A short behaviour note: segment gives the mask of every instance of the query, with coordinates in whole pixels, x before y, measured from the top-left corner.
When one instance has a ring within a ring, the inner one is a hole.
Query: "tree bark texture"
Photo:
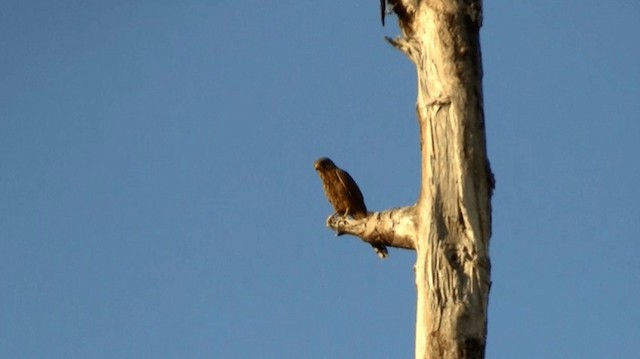
[[[371,244],[417,250],[415,269],[417,294],[415,357],[421,359],[451,359],[484,358],[486,340],[488,299],[490,284],[489,240],[491,233],[491,198],[494,182],[486,152],[482,86],[482,68],[479,35],[482,19],[482,0],[388,0],[387,4],[397,16],[402,35],[394,39],[386,38],[392,45],[407,55],[416,66],[418,83],[417,110],[420,132],[421,166],[421,191],[416,205],[379,212],[369,212],[365,218],[357,219],[335,213],[327,219],[327,225],[340,233],[352,234]]]
[[[481,0],[400,0],[390,2],[398,17],[403,36],[388,41],[408,56],[416,64],[418,83],[417,112],[420,130],[422,179],[421,191],[416,208],[417,224],[416,248],[417,254],[415,269],[418,300],[417,305],[415,358],[483,358],[485,349],[488,300],[490,280],[489,240],[491,232],[491,194],[494,182],[488,163],[486,152],[482,89],[482,70],[479,34],[482,18]]]

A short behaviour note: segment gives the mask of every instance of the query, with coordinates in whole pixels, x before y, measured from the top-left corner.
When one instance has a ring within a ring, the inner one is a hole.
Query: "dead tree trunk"
[[[491,217],[490,198],[493,185],[493,177],[489,168],[486,151],[482,91],[482,69],[479,34],[482,18],[481,0],[427,0],[421,1],[402,0],[392,2],[403,36],[389,41],[416,64],[418,81],[417,115],[419,123],[422,164],[422,185],[417,207],[417,258],[415,267],[418,301],[417,306],[415,358],[483,358],[485,349],[488,299],[490,284],[489,238],[491,233]]]
[[[421,192],[415,206],[370,213],[365,218],[355,219],[335,214],[326,223],[339,232],[355,235],[372,244],[415,249],[417,256],[415,267],[417,298],[415,357],[437,359],[484,358],[490,281],[489,239],[491,234],[491,194],[494,183],[486,153],[482,90],[482,68],[479,35],[482,18],[482,0],[389,0],[389,4],[398,18],[402,36],[387,40],[416,64],[418,82],[417,115],[419,121],[422,175]]]

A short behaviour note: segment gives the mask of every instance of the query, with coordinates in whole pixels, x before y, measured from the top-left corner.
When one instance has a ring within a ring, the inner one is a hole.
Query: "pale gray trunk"
[[[416,64],[418,83],[417,113],[420,129],[422,168],[421,194],[415,206],[371,213],[367,218],[356,221],[334,216],[327,222],[332,228],[361,237],[365,241],[395,247],[415,249],[417,253],[415,268],[417,297],[415,357],[437,359],[484,358],[490,278],[489,242],[491,232],[491,195],[493,180],[486,153],[482,90],[482,69],[479,34],[482,18],[482,4],[480,0],[389,0],[398,18],[402,36],[387,40]]]

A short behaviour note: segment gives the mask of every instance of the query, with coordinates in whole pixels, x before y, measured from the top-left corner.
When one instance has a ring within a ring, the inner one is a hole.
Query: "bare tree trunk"
[[[417,259],[415,267],[418,300],[417,305],[415,358],[483,358],[485,348],[490,269],[488,249],[491,226],[490,198],[493,185],[493,178],[489,168],[486,153],[482,90],[482,70],[479,34],[482,18],[481,0],[434,0],[414,1],[402,0],[393,3],[404,36],[389,41],[408,56],[416,65],[418,78],[417,112],[420,128],[422,163],[422,185],[417,207]]]
[[[417,257],[415,266],[417,298],[415,357],[438,359],[484,358],[490,281],[489,239],[491,234],[491,194],[494,184],[486,153],[482,90],[482,69],[479,34],[482,18],[482,0],[389,0],[389,4],[398,17],[402,36],[395,39],[387,39],[392,45],[407,55],[416,65],[418,81],[417,113],[420,130],[422,164],[422,180],[421,191],[417,205],[380,212],[371,212],[366,218],[357,220],[343,216],[331,216],[326,224],[342,233],[354,234],[369,243],[417,250]]]

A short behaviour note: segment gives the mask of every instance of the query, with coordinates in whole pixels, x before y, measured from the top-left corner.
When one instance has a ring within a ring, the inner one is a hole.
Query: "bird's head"
[[[314,167],[316,171],[325,170],[336,168],[336,166],[333,162],[333,161],[326,157],[322,157],[314,162]]]

